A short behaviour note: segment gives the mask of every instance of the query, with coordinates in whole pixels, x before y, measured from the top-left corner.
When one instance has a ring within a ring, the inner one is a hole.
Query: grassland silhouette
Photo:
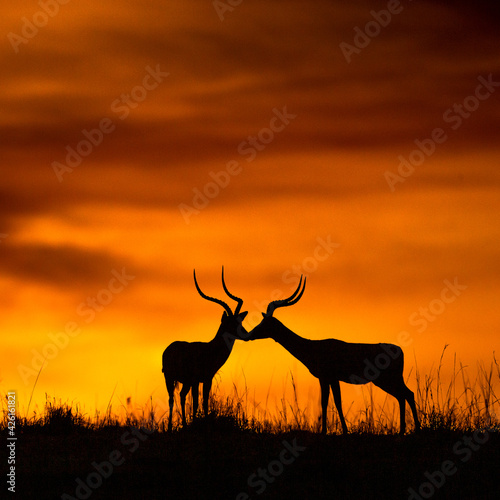
[[[222,284],[226,295],[238,303],[234,311],[222,300],[208,296],[200,289],[194,272],[195,287],[203,299],[219,304],[224,310],[217,333],[210,342],[174,342],[163,352],[163,370],[168,392],[168,403],[157,396],[140,405],[128,398],[126,404],[113,411],[112,395],[105,413],[91,416],[77,403],[68,403],[46,395],[45,407],[16,412],[15,433],[18,438],[16,456],[18,471],[16,493],[22,499],[165,499],[226,499],[247,500],[252,498],[331,499],[401,499],[418,500],[439,494],[439,498],[496,499],[500,497],[498,466],[500,462],[500,402],[495,391],[500,379],[500,367],[494,354],[490,365],[478,364],[476,378],[470,378],[466,367],[454,361],[452,378],[446,383],[441,374],[447,346],[443,348],[438,367],[423,374],[414,366],[415,397],[403,380],[403,354],[388,344],[349,344],[331,339],[316,341],[300,338],[272,316],[276,309],[296,304],[304,293],[306,281],[301,279],[295,292],[287,299],[270,302],[260,324],[248,333],[241,324],[247,313],[241,311],[243,300],[227,290],[222,269]],[[250,398],[251,388],[233,385],[233,392],[226,395],[217,383],[212,388],[214,376],[229,356],[236,339],[253,340],[272,337],[307,366],[321,384],[321,417],[311,417],[301,405],[292,373],[293,396],[290,401],[283,396],[274,411]],[[371,396],[356,414],[343,413],[340,398],[340,382],[367,384],[371,395],[375,385],[397,398],[399,413],[384,404],[376,408]],[[6,397],[2,401],[0,432],[5,441],[12,425]],[[415,427],[421,432],[405,434],[406,404],[408,400]],[[198,418],[198,386],[203,383],[203,418]],[[327,403],[331,387],[337,412]],[[183,384],[180,394],[174,392],[176,381]],[[375,366],[379,372],[366,371],[366,366]],[[329,423],[326,418],[329,410],[333,416]]]
[[[47,396],[44,408],[35,408],[33,415],[18,414],[17,422],[19,475],[17,495],[21,498],[52,499],[56,498],[141,499],[163,499],[167,490],[170,498],[189,499],[283,498],[306,499],[411,498],[411,489],[422,499],[431,492],[437,498],[498,499],[500,492],[498,465],[500,461],[500,404],[494,388],[500,377],[500,369],[495,357],[489,365],[479,365],[476,376],[458,362],[449,380],[442,377],[445,348],[438,367],[421,376],[417,366],[412,378],[422,428],[419,434],[399,435],[397,414],[385,405],[374,409],[369,398],[357,413],[347,416],[350,432],[343,436],[340,420],[335,413],[329,427],[332,432],[326,436],[319,433],[321,422],[307,417],[305,409],[299,405],[294,383],[294,395],[275,408],[262,409],[260,402],[252,401],[249,387],[234,387],[232,393],[226,394],[215,384],[210,396],[210,415],[208,419],[197,419],[194,425],[183,426],[177,393],[172,432],[168,432],[167,405],[152,398],[141,404],[132,402],[115,410],[111,401],[106,412],[90,415],[77,403],[69,403]],[[280,469],[279,459],[284,449],[283,441],[304,449],[294,461]],[[3,398],[3,418],[0,423],[2,437],[7,432],[6,404]],[[451,462],[455,473],[443,475],[442,466]],[[189,412],[194,407],[191,397],[185,402]]]

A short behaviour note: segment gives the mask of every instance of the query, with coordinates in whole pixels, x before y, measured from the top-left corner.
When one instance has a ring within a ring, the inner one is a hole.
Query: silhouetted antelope
[[[195,271],[193,272],[196,289],[203,298],[221,305],[225,311],[222,316],[220,325],[216,335],[210,342],[195,342],[175,341],[168,346],[163,353],[162,360],[162,367],[169,396],[169,405],[170,411],[168,429],[172,430],[172,421],[174,397],[174,391],[177,382],[183,383],[180,394],[182,417],[182,424],[186,426],[185,409],[185,398],[192,388],[193,408],[193,420],[197,414],[199,384],[203,382],[203,408],[206,417],[208,413],[208,401],[213,377],[229,357],[236,338],[249,334],[241,325],[248,312],[240,312],[243,300],[231,294],[226,287],[224,280],[224,268],[222,268],[222,285],[227,295],[238,303],[234,313],[226,303],[221,300],[207,296],[201,290],[197,283]]]
[[[310,340],[299,336],[286,327],[272,315],[276,308],[290,306],[298,302],[305,290],[306,278],[302,288],[302,276],[296,290],[289,298],[270,302],[261,322],[242,340],[249,340],[271,338],[280,344],[307,367],[312,374],[319,379],[321,388],[322,420],[322,432],[327,433],[327,411],[330,386],[342,426],[343,432],[348,433],[341,405],[341,394],[339,381],[355,384],[363,384],[371,382],[396,398],[400,407],[400,434],[405,434],[405,402],[408,401],[413,414],[416,430],[420,429],[413,393],[406,385],[403,378],[404,356],[400,347],[392,344],[371,344],[349,343],[334,339]]]

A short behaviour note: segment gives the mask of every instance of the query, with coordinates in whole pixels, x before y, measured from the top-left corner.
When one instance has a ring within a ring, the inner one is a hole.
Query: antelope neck
[[[304,355],[312,348],[312,341],[298,335],[289,329],[280,322],[279,322],[270,330],[270,337],[281,345],[295,357],[305,364],[304,361]]]
[[[215,337],[210,341],[208,343],[210,346],[216,349],[221,349],[223,345],[225,349],[231,350],[236,339],[235,335],[232,334],[221,328],[220,328]]]

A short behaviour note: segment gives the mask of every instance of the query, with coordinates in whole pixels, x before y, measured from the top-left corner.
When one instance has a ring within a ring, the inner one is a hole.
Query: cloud
[[[25,283],[38,284],[62,289],[79,290],[85,289],[91,286],[104,285],[108,281],[110,272],[114,269],[120,270],[128,264],[124,259],[108,252],[69,245],[25,244],[14,243],[9,239],[5,239],[0,248],[1,257],[0,262],[0,272],[4,275]]]
[[[79,142],[83,128],[93,128],[105,115],[116,121],[117,129],[101,148],[102,157],[120,162],[131,159],[145,167],[161,158],[170,165],[227,156],[239,142],[262,127],[273,107],[287,105],[301,117],[287,135],[287,147],[293,150],[384,147],[403,143],[432,130],[447,107],[466,98],[473,90],[477,75],[500,69],[490,34],[474,24],[484,8],[494,9],[493,4],[483,1],[479,7],[456,11],[446,2],[410,4],[348,65],[339,47],[341,41],[353,42],[354,26],[364,26],[371,18],[369,4],[342,5],[330,2],[292,2],[284,12],[282,3],[241,4],[222,24],[210,4],[192,1],[174,9],[155,1],[147,11],[133,1],[124,8],[121,3],[97,7],[91,15],[68,3],[57,18],[27,45],[19,57],[3,53],[6,70],[0,78],[4,91],[0,103],[5,110],[2,132],[8,150],[22,151],[49,163],[64,154],[65,146]],[[159,64],[171,76],[132,111],[123,124],[111,110],[111,102],[140,84],[147,64]],[[482,113],[468,133],[468,144],[494,144],[492,131],[498,127],[498,113]],[[471,11],[477,13],[471,21],[467,16]],[[487,105],[498,107],[497,100]]]
[[[354,28],[372,20],[370,10],[384,7],[360,1],[345,5],[339,2],[243,2],[221,23],[210,2],[193,1],[173,6],[155,0],[146,10],[138,1],[116,2],[87,9],[71,2],[16,55],[9,47],[0,52],[2,65],[0,106],[7,111],[0,117],[2,172],[5,182],[0,231],[4,232],[32,216],[58,213],[60,217],[71,217],[71,208],[100,204],[174,209],[192,194],[192,189],[210,181],[208,174],[233,159],[242,160],[237,151],[239,144],[268,125],[273,108],[285,106],[298,117],[264,154],[272,154],[275,165],[267,174],[264,187],[261,178],[246,176],[247,197],[279,195],[285,198],[316,193],[325,198],[379,188],[379,184],[344,186],[341,175],[334,175],[327,185],[316,180],[332,171],[329,165],[309,182],[301,177],[307,157],[334,158],[340,166],[344,151],[388,151],[396,158],[414,148],[414,139],[428,137],[435,127],[443,127],[443,112],[473,93],[478,75],[499,74],[500,68],[491,31],[484,29],[497,5],[486,1],[470,6],[462,1],[458,10],[448,1],[404,3],[404,9],[349,65],[338,47],[341,41],[353,42]],[[449,154],[459,148],[471,151],[495,147],[500,118],[498,97],[495,93],[440,150]],[[94,129],[103,117],[111,118],[117,128],[59,185],[51,166],[54,161],[64,162],[68,147],[74,147],[84,138],[81,131]],[[157,65],[171,74],[140,103],[136,103],[123,122],[111,108],[112,103],[141,83],[147,65]],[[6,18],[13,31],[19,28],[21,17],[33,14],[14,6]],[[369,162],[373,154],[366,154],[366,165],[358,164],[365,180],[367,170],[381,168]],[[487,180],[490,164],[475,165]],[[230,194],[220,201],[236,202],[237,197]],[[369,177],[375,184],[382,174]],[[259,173],[254,163],[250,171]]]

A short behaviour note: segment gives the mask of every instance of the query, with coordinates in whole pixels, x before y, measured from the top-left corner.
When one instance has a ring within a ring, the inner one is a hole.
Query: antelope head
[[[301,277],[298,286],[294,293],[286,299],[272,301],[268,304],[266,312],[262,314],[263,318],[260,323],[249,332],[248,337],[242,340],[251,340],[268,338],[271,336],[273,329],[281,322],[272,316],[274,312],[277,308],[290,306],[298,302],[302,296],[304,292],[306,284],[306,278],[302,281],[302,275]]]
[[[224,267],[222,267],[222,283],[225,293],[232,299],[238,303],[233,313],[227,303],[219,299],[211,297],[203,293],[197,282],[195,269],[193,273],[195,285],[200,296],[209,301],[214,302],[220,305],[224,308],[224,312],[221,318],[221,326],[219,327],[219,331],[228,333],[242,339],[248,336],[246,329],[242,325],[242,323],[249,311],[240,312],[244,300],[232,294],[228,289],[225,283],[224,276]]]

